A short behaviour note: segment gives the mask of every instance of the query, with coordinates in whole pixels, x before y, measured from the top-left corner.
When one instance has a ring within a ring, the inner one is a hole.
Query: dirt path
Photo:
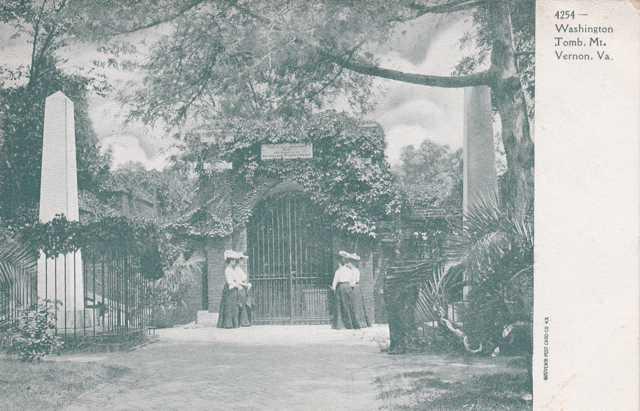
[[[439,375],[447,381],[455,381],[470,373],[497,372],[496,365],[482,361],[456,363],[436,356],[391,356],[381,353],[378,342],[386,338],[386,327],[376,327],[363,331],[334,331],[325,326],[295,326],[291,327],[256,327],[234,330],[219,330],[214,328],[162,330],[159,341],[132,352],[63,357],[63,361],[98,361],[123,370],[122,376],[82,395],[68,406],[67,410],[107,409],[115,410],[372,410],[410,407],[416,403],[416,395],[407,389],[415,379],[423,379],[426,371],[430,376]],[[444,387],[436,384],[434,394]]]
[[[366,332],[330,330],[326,327],[255,327],[235,330],[201,329],[174,329],[160,331],[160,341],[129,353],[96,354],[93,358],[129,370],[121,378],[83,395],[66,409],[71,410],[102,409],[123,410],[175,410],[179,409],[238,410],[266,409],[271,410],[371,410],[379,407],[374,379],[377,373],[386,366],[388,358],[382,354],[373,338],[384,338],[384,327]],[[89,360],[93,357],[85,355],[67,358],[83,361]]]

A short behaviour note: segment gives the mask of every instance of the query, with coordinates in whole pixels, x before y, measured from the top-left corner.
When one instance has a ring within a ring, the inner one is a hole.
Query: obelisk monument
[[[465,215],[471,210],[482,202],[492,202],[498,197],[498,188],[495,161],[495,150],[493,134],[493,118],[491,102],[491,92],[488,86],[464,88],[464,128],[463,151],[463,211]],[[465,300],[470,287],[464,286],[463,295]]]
[[[60,91],[46,98],[44,120],[39,218],[42,223],[50,222],[56,214],[64,214],[69,221],[79,221],[79,215],[74,114],[74,103]],[[58,309],[58,327],[70,328],[82,324],[84,309],[84,297],[82,265],[80,251],[76,252],[46,259],[42,255],[38,262],[38,297],[61,301],[62,305]]]
[[[491,104],[491,93],[489,88],[485,86],[466,88],[464,92],[464,130],[463,153],[463,207],[465,214],[477,205],[482,199],[493,200],[497,194],[497,180],[495,164],[495,149],[493,135],[493,118]]]

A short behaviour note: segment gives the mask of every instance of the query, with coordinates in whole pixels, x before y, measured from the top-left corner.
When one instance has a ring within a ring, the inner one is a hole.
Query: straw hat
[[[232,250],[225,250],[224,253],[224,258],[225,260],[230,259],[243,259],[248,258],[247,256],[240,252],[239,252]]]
[[[360,261],[360,257],[356,254],[355,253],[351,253],[341,250],[338,253],[341,257],[355,261]]]

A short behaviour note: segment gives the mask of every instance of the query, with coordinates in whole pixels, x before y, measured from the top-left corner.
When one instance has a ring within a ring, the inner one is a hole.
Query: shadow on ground
[[[118,380],[131,371],[128,367],[107,365],[93,361],[48,361],[36,363],[28,363],[6,358],[0,358],[0,410],[14,411],[12,410],[58,410],[78,398],[84,393],[89,392],[106,383]]]
[[[532,410],[532,402],[523,400],[522,396],[527,393],[527,374],[524,368],[518,366],[522,361],[505,358],[492,359],[449,356],[423,355],[400,356],[391,371],[375,378],[375,383],[378,388],[378,399],[384,404],[379,408],[386,410]],[[397,371],[412,367],[412,371]]]
[[[505,358],[495,359],[424,354],[390,355],[381,352],[381,339],[385,339],[386,327],[376,327],[365,330],[333,330],[325,326],[293,326],[289,327],[254,327],[235,330],[201,329],[180,329],[162,330],[156,342],[128,352],[65,355],[42,364],[28,365],[11,361],[0,364],[0,379],[8,382],[0,394],[13,393],[12,405],[0,409],[133,410],[363,410],[512,410],[531,409],[531,405],[520,400],[522,393],[519,387],[525,376],[524,368]]]

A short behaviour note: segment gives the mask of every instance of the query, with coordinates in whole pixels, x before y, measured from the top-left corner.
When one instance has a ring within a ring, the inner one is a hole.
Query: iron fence
[[[85,248],[72,253],[50,257],[41,256],[37,263],[20,268],[9,278],[3,278],[0,282],[0,327],[7,329],[18,320],[21,312],[32,307],[40,300],[48,300],[53,302],[52,313],[55,317],[55,333],[68,340],[89,337],[131,337],[143,334],[150,324],[152,280],[146,279],[143,274],[139,256],[119,252]]]
[[[0,330],[6,329],[15,321],[22,309],[32,306],[37,300],[37,296],[36,289],[37,279],[35,262],[13,266],[12,275],[10,275],[0,277]]]

